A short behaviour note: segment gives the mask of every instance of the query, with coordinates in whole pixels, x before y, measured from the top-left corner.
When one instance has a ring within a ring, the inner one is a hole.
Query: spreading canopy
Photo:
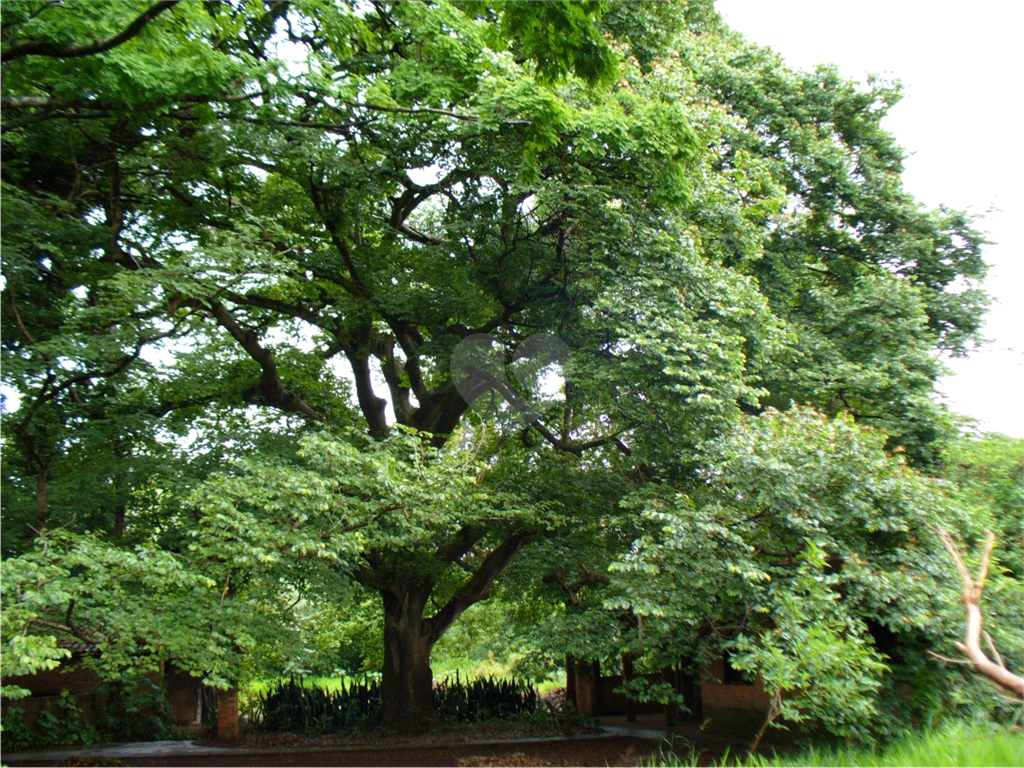
[[[300,626],[306,593],[346,595],[346,578],[379,592],[385,615],[385,696],[420,703],[385,715],[395,724],[423,724],[429,705],[429,651],[441,633],[489,587],[520,550],[592,552],[599,571],[654,524],[618,502],[628,494],[682,493],[703,482],[711,444],[748,415],[803,402],[886,430],[885,443],[922,468],[934,461],[949,424],[932,397],[938,350],[964,351],[980,324],[981,239],[960,212],[923,210],[900,188],[900,150],[879,124],[899,90],[881,81],[858,86],[828,68],[801,74],[726,29],[707,3],[367,3],[294,0],[257,3],[23,2],[3,5],[4,384],[19,402],[6,409],[5,546],[9,553],[47,552],[49,530],[62,525],[135,552],[143,574],[155,548],[173,558],[166,601],[198,589],[213,614],[234,601],[253,611],[210,623],[215,649],[248,650],[247,640],[218,626],[256,626],[269,610]],[[558,395],[534,391],[512,375],[508,384],[534,403],[525,422],[472,410],[451,369],[461,342],[487,335],[510,364],[518,344],[540,333],[566,344]],[[550,585],[577,577],[533,571]],[[49,620],[26,614],[27,629]]]

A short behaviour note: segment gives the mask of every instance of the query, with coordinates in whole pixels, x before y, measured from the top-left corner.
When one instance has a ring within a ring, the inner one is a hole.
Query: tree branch
[[[395,229],[416,242],[427,245],[444,245],[450,242],[445,239],[419,231],[407,224],[403,221],[393,225]]]
[[[547,441],[556,449],[576,455],[581,455],[585,451],[611,444],[626,455],[631,455],[631,451],[618,437],[629,430],[628,426],[612,434],[603,436],[581,443],[576,443],[556,435],[536,418],[530,425]]]
[[[580,562],[579,564],[583,574],[575,583],[568,583],[564,567],[557,567],[542,578],[543,583],[558,584],[565,593],[567,604],[574,606],[582,605],[579,593],[583,588],[592,584],[610,584],[610,578],[607,574],[593,569]]]
[[[116,47],[135,37],[146,25],[160,14],[178,4],[179,0],[160,0],[140,15],[120,33],[104,40],[97,40],[85,45],[60,46],[51,42],[28,41],[10,46],[0,53],[0,61],[4,62],[30,55],[34,55],[58,58],[76,58],[101,53]]]
[[[9,284],[9,303],[16,322],[16,325],[26,339],[31,344],[36,344],[36,340],[24,324],[17,308],[12,284]]]
[[[438,548],[435,558],[445,563],[459,561],[482,537],[484,532],[480,529],[469,526],[464,526],[447,545]]]
[[[346,350],[346,354],[351,366],[356,387],[357,400],[367,422],[371,436],[378,440],[382,440],[389,434],[389,430],[386,419],[386,409],[387,401],[377,396],[373,388],[368,353],[363,350]]]
[[[229,291],[221,294],[226,298],[236,304],[266,309],[284,314],[304,321],[320,328],[320,317],[318,312],[313,308],[280,300],[264,297],[252,292],[244,294]]]
[[[95,645],[106,639],[88,634],[81,630],[68,625],[37,618],[32,618],[29,623],[54,630],[64,632],[85,642],[91,645]]]
[[[0,98],[0,105],[5,109],[88,109],[99,111],[117,110],[131,113],[148,111],[173,104],[193,104],[230,103],[250,100],[267,94],[262,90],[232,94],[204,96],[192,95],[179,95],[168,101],[135,103],[130,105],[117,105],[91,100],[77,100],[63,101],[46,96],[13,96]]]
[[[210,305],[210,311],[219,324],[235,338],[252,359],[260,365],[262,372],[259,382],[254,389],[254,393],[260,396],[266,403],[283,411],[299,413],[314,421],[323,422],[324,418],[299,396],[283,386],[272,352],[264,348],[255,334],[242,328],[222,303],[213,301]]]
[[[536,533],[531,531],[521,531],[511,536],[489,554],[466,584],[433,616],[424,622],[432,638],[436,641],[461,615],[464,611],[474,604],[488,597],[490,587],[494,580],[508,564],[521,548],[535,538]]]
[[[423,337],[413,325],[392,313],[382,311],[382,315],[393,333],[406,359],[402,369],[408,378],[411,389],[420,402],[421,408],[428,406],[433,394],[427,391],[417,359],[417,355],[420,347],[423,342]]]
[[[981,598],[987,576],[991,554],[995,544],[995,533],[986,530],[986,540],[978,570],[978,575],[975,579],[971,574],[950,535],[942,528],[938,526],[937,531],[943,543],[955,562],[964,584],[962,596],[968,619],[964,642],[955,644],[967,657],[977,671],[992,680],[1003,689],[1009,691],[1024,701],[1024,676],[1015,675],[1000,664],[992,661],[986,656],[981,646],[982,624],[982,615],[980,607]]]
[[[354,296],[365,299],[373,299],[372,293],[360,278],[350,251],[336,223],[332,219],[326,200],[321,190],[310,176],[309,181],[310,198],[335,247],[342,259],[349,273],[349,280],[337,277],[332,279]]]
[[[999,666],[1005,669],[1006,666],[991,637],[988,632],[983,632],[986,643],[996,660]]]
[[[388,222],[393,228],[409,237],[415,241],[425,244],[443,245],[449,242],[445,239],[428,234],[415,229],[406,223],[407,219],[416,208],[431,196],[447,189],[453,184],[468,177],[467,172],[457,168],[436,183],[423,186],[412,184],[408,178],[398,180],[408,188],[399,196],[391,198],[392,212]]]
[[[410,389],[402,383],[402,367],[394,353],[394,342],[390,341],[386,345],[381,358],[381,368],[392,397],[392,402],[398,423],[406,424],[412,418],[413,410],[409,395]]]
[[[368,588],[382,591],[388,589],[393,583],[384,574],[385,570],[383,561],[378,555],[371,551],[363,555],[368,565],[355,568],[352,572],[352,577],[360,584]]]
[[[422,114],[429,115],[433,114],[450,117],[461,121],[472,122],[478,122],[481,118],[476,115],[468,115],[437,108],[423,107],[415,108],[392,106],[376,105],[367,103],[353,102],[349,106],[375,111],[404,114]],[[532,125],[532,120],[502,120],[502,124],[513,125],[521,125],[525,126]]]

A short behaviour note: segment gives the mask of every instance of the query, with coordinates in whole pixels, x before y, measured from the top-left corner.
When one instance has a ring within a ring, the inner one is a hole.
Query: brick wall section
[[[188,674],[177,670],[169,666],[166,673],[166,697],[172,709],[176,726],[188,726],[197,724],[197,700],[201,694],[201,680]]]
[[[72,694],[81,694],[90,692],[102,682],[95,673],[80,666],[77,658],[63,663],[57,669],[41,671],[33,675],[17,676],[11,676],[4,678],[4,685],[15,685],[29,689],[34,696],[58,696],[65,688]]]
[[[764,689],[762,680],[758,677],[749,685],[724,684],[725,674],[725,661],[721,657],[712,662],[705,668],[701,681],[702,698],[705,709],[745,709],[767,714],[770,704],[770,698]]]
[[[10,701],[3,699],[0,709],[5,714],[10,706],[25,710],[24,718],[26,725],[32,728],[43,711],[57,711],[60,693],[65,690],[72,694],[86,721],[94,723],[100,708],[108,704],[108,696],[95,693],[95,689],[105,684],[96,674],[81,665],[81,657],[76,655],[56,669],[42,671],[33,675],[5,677],[3,683],[28,688],[32,693],[30,698]],[[201,694],[201,680],[168,665],[164,679],[166,697],[172,709],[175,724],[184,733],[193,733],[197,735],[201,732],[201,724],[196,721],[197,699]],[[235,713],[233,731],[237,739],[237,695],[233,707],[229,704],[226,709]],[[160,682],[160,673],[151,673],[148,677],[155,682]],[[233,727],[226,725],[230,733]]]
[[[237,686],[227,691],[217,690],[217,741],[226,744],[237,744],[239,737],[238,696]]]
[[[56,714],[60,713],[59,702],[61,697],[48,695],[14,700],[4,700],[0,712],[3,716],[7,715],[9,709],[14,708],[23,710],[23,722],[28,729],[38,733],[42,730],[37,721],[43,712],[50,712]],[[99,710],[108,704],[108,697],[87,693],[77,693],[72,695],[84,721],[95,725]]]
[[[616,693],[615,689],[623,685],[623,675],[611,675],[600,677],[601,697],[604,706],[601,711],[593,714],[602,715],[615,715],[626,714],[628,703],[626,697],[620,693]],[[657,714],[664,710],[664,705],[656,702],[632,702],[633,712],[639,715]],[[668,679],[668,673],[661,675],[661,679]]]
[[[701,685],[702,701],[706,713],[710,714],[710,710],[718,708],[733,709],[747,709],[767,713],[770,705],[770,698],[764,690],[759,678],[753,685],[726,685],[705,680]]]
[[[649,703],[634,703],[634,711],[639,714],[648,714],[665,710],[670,720],[681,718],[705,722],[709,725],[738,731],[757,730],[770,708],[770,699],[760,679],[755,679],[752,684],[725,684],[725,661],[721,657],[708,664],[698,679],[686,677],[671,670],[665,670],[655,677],[672,684],[685,698],[690,711],[685,713],[676,713],[659,704]],[[624,682],[621,675],[598,676],[590,664],[567,664],[568,689],[574,692],[577,712],[601,716],[621,715],[627,711],[626,698],[613,690]]]

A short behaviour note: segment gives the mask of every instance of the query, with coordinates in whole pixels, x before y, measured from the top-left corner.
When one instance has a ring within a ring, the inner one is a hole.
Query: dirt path
[[[597,736],[566,739],[529,740],[514,742],[464,743],[444,745],[364,748],[335,748],[223,752],[215,754],[198,754],[154,756],[135,756],[123,759],[78,756],[56,761],[51,758],[44,761],[21,760],[9,762],[13,766],[226,766],[614,766],[635,766],[658,752],[661,745],[659,741],[626,736]]]

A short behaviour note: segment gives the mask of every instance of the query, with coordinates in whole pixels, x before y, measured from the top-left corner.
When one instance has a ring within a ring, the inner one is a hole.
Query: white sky
[[[792,65],[805,69],[824,62],[836,63],[845,76],[860,79],[871,72],[901,79],[905,87],[905,96],[883,123],[912,154],[906,161],[905,186],[926,205],[944,204],[986,215],[977,225],[996,243],[987,247],[984,254],[991,267],[985,287],[996,298],[983,333],[991,342],[966,359],[949,361],[954,374],[941,380],[940,387],[952,409],[978,419],[984,429],[1024,437],[1024,408],[1020,403],[1024,373],[1024,296],[1020,295],[1024,282],[1024,235],[1020,219],[1024,211],[1024,197],[1020,181],[1024,157],[1020,136],[1022,77],[1020,33],[1024,26],[1024,3],[1007,0],[979,0],[973,3],[914,0],[859,0],[855,3],[826,0],[720,0],[715,4],[730,25],[757,43],[772,47]]]

